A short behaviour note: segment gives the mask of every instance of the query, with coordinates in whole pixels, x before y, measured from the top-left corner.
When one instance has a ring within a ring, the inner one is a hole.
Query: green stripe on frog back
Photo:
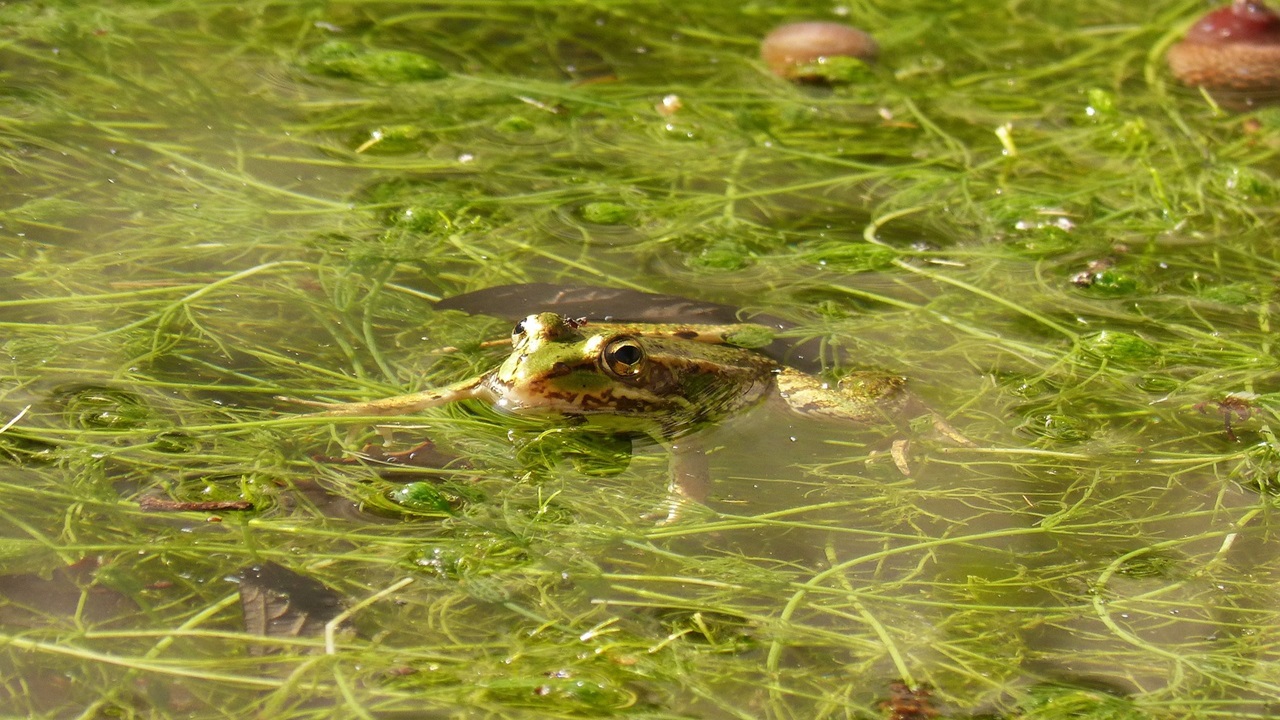
[[[649,338],[671,338],[715,345],[728,345],[736,347],[752,349],[769,345],[775,338],[774,330],[766,326],[754,324],[705,325],[669,325],[633,326],[617,326],[621,330],[626,330],[629,334]]]

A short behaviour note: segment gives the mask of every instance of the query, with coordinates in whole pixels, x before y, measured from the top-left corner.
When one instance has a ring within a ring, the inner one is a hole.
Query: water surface
[[[1280,262],[1274,235],[1280,122],[1272,109],[1230,115],[1168,80],[1158,51],[1202,8],[1198,3],[895,3],[891,4],[529,3],[199,3],[5,4],[0,16],[0,636],[0,695],[11,712],[32,717],[242,717],[261,708],[280,717],[879,717],[893,680],[928,686],[947,717],[1267,717],[1280,697],[1275,539],[1269,526],[1277,475],[1277,357],[1270,320]],[[665,501],[666,453],[506,420],[477,408],[436,411],[394,434],[400,450],[428,437],[466,463],[410,477],[324,461],[381,440],[372,429],[304,420],[276,396],[364,400],[463,379],[498,363],[508,321],[432,308],[435,300],[492,286],[528,282],[587,284],[673,294],[780,316],[846,367],[890,369],[975,446],[965,448],[919,421],[907,427],[854,428],[758,409],[707,434],[715,488],[705,510],[661,528],[643,517]],[[771,76],[755,56],[757,39],[778,22],[844,18],[881,40],[882,61],[836,86],[796,86]],[[265,637],[246,621],[242,575],[269,562],[316,583],[350,610],[327,651],[320,621]],[[250,510],[145,512],[154,501],[247,501]],[[404,504],[407,481],[431,482],[443,500]],[[890,452],[904,439],[909,476]]]

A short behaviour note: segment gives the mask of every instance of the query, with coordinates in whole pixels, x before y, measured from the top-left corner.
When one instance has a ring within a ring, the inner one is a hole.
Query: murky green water
[[[893,680],[930,686],[943,717],[1268,717],[1280,697],[1274,506],[1280,370],[1271,324],[1280,259],[1275,236],[1280,115],[1269,109],[1231,115],[1168,80],[1159,52],[1203,6],[1028,3],[529,3],[13,3],[0,5],[0,716],[49,718],[180,717],[883,717]],[[431,437],[456,462],[443,469],[385,476],[372,466],[324,462],[381,441],[373,428],[305,419],[278,395],[342,401],[377,398],[463,379],[500,362],[508,321],[433,309],[432,301],[488,287],[534,281],[669,293],[781,316],[847,366],[895,371],[973,447],[917,422],[858,429],[759,408],[706,434],[715,486],[706,507],[667,527],[643,518],[666,501],[667,454],[464,408],[435,411],[394,433],[396,451]],[[771,76],[756,58],[757,38],[780,21],[847,18],[881,40],[882,60],[850,85],[798,87]],[[244,503],[248,509],[157,510],[162,501]]]

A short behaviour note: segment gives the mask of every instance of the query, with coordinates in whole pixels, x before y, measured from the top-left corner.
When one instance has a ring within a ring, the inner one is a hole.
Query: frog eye
[[[512,339],[514,341],[526,334],[526,330],[525,321],[521,320],[514,327],[512,333]]]
[[[645,352],[639,343],[631,338],[622,338],[611,341],[605,348],[601,356],[604,368],[609,373],[619,377],[628,377],[635,376],[642,370],[645,358]]]

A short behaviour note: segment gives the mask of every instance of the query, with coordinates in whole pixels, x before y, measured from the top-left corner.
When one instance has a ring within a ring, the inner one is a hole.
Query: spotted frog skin
[[[887,421],[907,400],[902,377],[857,372],[835,389],[814,376],[782,365],[750,349],[772,341],[772,330],[759,325],[612,324],[572,320],[552,312],[531,315],[516,325],[511,338],[512,351],[500,367],[483,375],[441,388],[374,401],[334,404],[305,402],[324,409],[317,415],[331,417],[402,415],[462,400],[480,400],[511,414],[583,419],[588,423],[616,430],[648,434],[664,442],[672,449],[672,520],[681,499],[703,500],[707,493],[706,463],[700,447],[690,437],[695,431],[774,397],[796,412],[865,424]]]

